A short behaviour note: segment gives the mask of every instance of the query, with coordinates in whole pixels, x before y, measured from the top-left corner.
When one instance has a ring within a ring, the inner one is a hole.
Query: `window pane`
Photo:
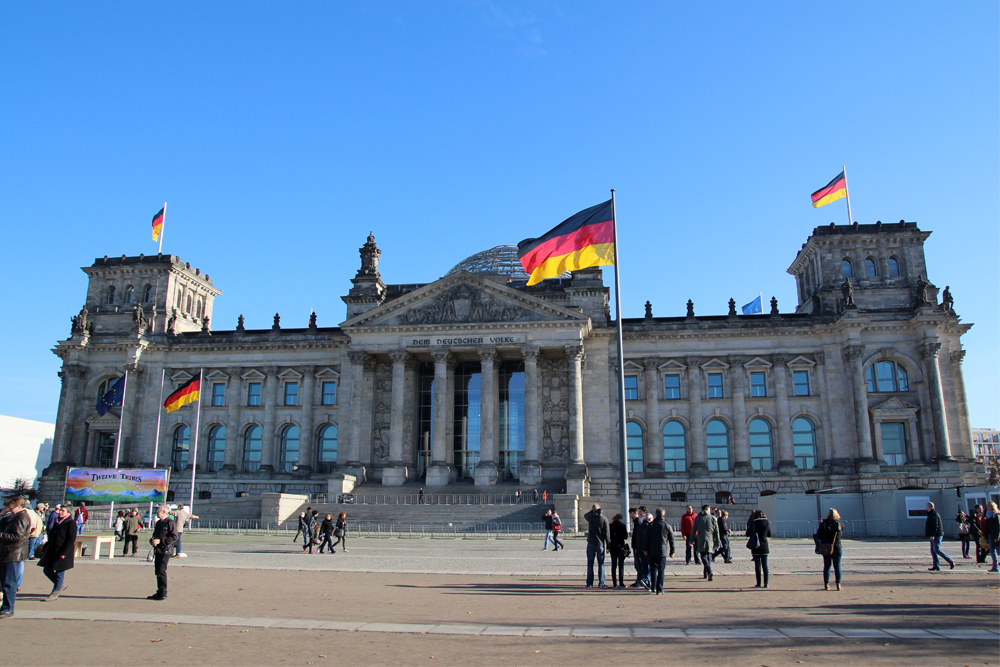
[[[809,376],[808,371],[793,371],[794,393],[795,396],[809,396]]]
[[[901,274],[898,260],[894,258],[890,258],[888,262],[889,266],[889,276],[900,276]]]
[[[247,431],[245,435],[244,446],[244,470],[247,472],[254,472],[258,470],[261,464],[262,430],[260,426],[252,426]]]
[[[877,267],[875,262],[871,259],[865,259],[865,267],[866,277],[877,277]]]
[[[323,427],[320,432],[319,437],[318,459],[320,463],[332,464],[336,463],[338,442],[338,434],[337,427],[330,425]]]
[[[888,361],[881,361],[876,363],[876,375],[878,382],[878,392],[891,392],[895,391],[894,373],[895,369],[893,363]]]
[[[898,391],[902,392],[909,391],[908,386],[908,379],[906,371],[903,367],[897,364],[896,366]]]
[[[680,390],[680,376],[675,374],[665,376],[665,399],[681,399]]]
[[[796,466],[801,469],[816,468],[816,444],[815,429],[813,424],[809,419],[803,418],[796,418],[793,423],[793,445],[795,461]]]
[[[756,470],[768,470],[773,468],[772,453],[772,440],[770,423],[763,419],[754,419],[749,426],[749,436],[751,467]]]
[[[180,425],[174,432],[173,445],[173,467],[177,470],[183,470],[188,464],[188,455],[190,443],[190,428],[184,425]]]
[[[723,398],[723,379],[721,374],[717,373],[710,373],[708,376],[708,398]]]
[[[663,435],[664,459],[664,472],[684,472],[686,468],[686,445],[685,430],[682,424],[676,421],[670,421],[664,426]]]
[[[848,278],[853,277],[853,268],[852,263],[847,258],[842,261],[842,273],[843,277]]]
[[[298,426],[288,426],[283,430],[281,438],[280,459],[280,471],[288,473],[293,472],[297,466],[299,459],[299,436],[300,432]]]
[[[765,373],[761,372],[750,372],[751,396],[756,397],[766,397],[766,392]]]
[[[906,451],[905,431],[903,423],[893,422],[883,422],[881,425],[881,432],[884,459],[888,465],[903,465],[907,462]]]
[[[284,405],[289,406],[293,406],[297,405],[298,386],[298,382],[285,382],[284,401]]]
[[[628,464],[628,468],[629,472],[643,472],[643,435],[641,426],[637,423],[628,421],[626,429],[626,440]]]
[[[336,382],[330,381],[322,382],[322,405],[334,405],[336,402]]]
[[[247,406],[261,406],[261,383],[257,382],[252,382],[248,384],[248,399]]]
[[[221,383],[214,383],[212,387],[212,406],[225,406],[225,384]]]
[[[626,375],[624,378],[624,395],[626,400],[638,400],[637,376],[631,375]]]
[[[707,463],[709,471],[722,471],[729,470],[729,446],[728,429],[725,423],[720,420],[711,420],[706,427]]]
[[[224,463],[226,430],[225,426],[216,426],[210,432],[209,437],[207,461],[209,472],[215,472],[221,469]]]

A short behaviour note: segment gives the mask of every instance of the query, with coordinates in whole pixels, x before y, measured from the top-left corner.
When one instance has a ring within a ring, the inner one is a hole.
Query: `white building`
[[[17,479],[23,479],[32,484],[41,476],[45,467],[50,464],[55,424],[0,415],[0,488],[13,488]]]

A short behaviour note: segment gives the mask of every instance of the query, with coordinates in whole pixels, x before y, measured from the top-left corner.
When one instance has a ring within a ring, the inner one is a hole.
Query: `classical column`
[[[368,354],[362,365],[363,372],[359,379],[361,386],[361,401],[358,407],[359,417],[359,450],[360,462],[362,467],[373,465],[374,388],[375,382],[375,373],[378,363],[376,357],[372,354]]]
[[[240,465],[242,457],[241,426],[241,409],[244,402],[242,391],[242,367],[235,366],[226,369],[229,379],[226,396],[227,408],[226,442],[223,471],[236,471]]]
[[[790,415],[788,397],[788,355],[782,354],[772,355],[775,380],[776,398],[777,441],[778,469],[795,469],[795,465],[790,424]]]
[[[356,350],[348,351],[349,371],[350,405],[341,407],[341,414],[344,414],[346,408],[349,415],[348,427],[347,431],[348,441],[345,446],[346,460],[346,466],[356,473],[362,469],[360,458],[361,426],[361,410],[362,404],[364,363],[368,356],[365,352]],[[338,463],[342,462],[338,451]]]
[[[525,386],[525,459],[520,466],[520,483],[529,486],[535,486],[541,484],[542,478],[542,470],[539,458],[539,441],[540,425],[538,421],[539,382],[538,363],[540,351],[537,346],[528,345],[520,347],[525,366],[525,374],[524,378]]]
[[[817,465],[823,465],[835,457],[832,445],[835,432],[831,417],[830,403],[832,399],[829,389],[825,361],[825,352],[821,350],[814,354],[817,363],[816,370],[816,387],[820,396],[821,416],[823,423],[823,429],[818,428],[814,423],[816,442]]]
[[[911,415],[907,420],[907,428],[908,450],[909,462],[913,463],[921,461],[916,417]]]
[[[881,426],[883,420],[879,417],[873,417],[872,422],[874,435],[873,446],[873,458],[880,464],[885,463],[884,448],[882,438]]]
[[[942,344],[933,340],[926,340],[920,344],[919,348],[924,367],[925,375],[928,380],[928,388],[930,395],[935,438],[937,443],[937,460],[947,462],[953,459],[952,455],[940,373],[938,365],[938,353]]]
[[[688,369],[688,389],[690,408],[690,431],[688,440],[690,471],[691,475],[700,475],[708,473],[707,462],[707,453],[703,422],[702,408],[701,363],[701,357],[688,357],[686,361]]]
[[[474,471],[475,485],[480,486],[494,486],[497,482],[497,436],[498,432],[497,415],[498,396],[497,385],[497,354],[494,348],[480,348],[479,353],[481,368],[481,383],[480,442],[480,460]]]
[[[278,398],[278,388],[277,367],[266,368],[266,390],[263,425],[261,463],[260,470],[270,473],[276,469],[275,432],[276,411]]]
[[[739,474],[747,474],[751,472],[750,458],[745,401],[745,380],[744,355],[729,355],[734,428],[734,448],[733,452],[734,470]]]
[[[298,470],[303,473],[308,474],[312,472],[314,465],[314,449],[315,439],[313,433],[313,417],[315,397],[315,365],[306,365],[300,369],[303,375],[303,384],[300,396],[301,406],[300,443]]]
[[[125,367],[129,375],[127,392],[121,410],[121,446],[119,450],[119,467],[130,467],[138,461],[137,448],[139,439],[135,437],[134,426],[136,413],[142,404],[141,399],[143,385],[144,369],[137,364],[130,364]]]
[[[644,358],[644,384],[646,403],[646,430],[644,438],[645,468],[646,472],[652,474],[659,474],[663,472],[664,458],[662,433],[659,428],[659,387],[658,358]]]
[[[578,466],[585,465],[584,453],[582,365],[585,355],[583,345],[565,345],[568,364],[569,416],[570,455],[571,463]]]
[[[967,459],[974,459],[974,455],[969,417],[967,397],[962,366],[966,351],[962,349],[956,349],[949,352],[956,402],[956,409],[961,437],[961,443],[952,447],[954,454]]]
[[[430,353],[434,361],[434,367],[432,427],[432,440],[431,463],[427,471],[426,482],[428,486],[443,486],[448,484],[451,479],[452,470],[447,460],[447,421],[449,412],[447,406],[451,399],[448,390],[449,363],[451,356],[447,350],[434,350]]]
[[[867,387],[864,376],[862,360],[864,349],[864,345],[848,345],[843,348],[844,358],[850,369],[849,373],[853,392],[854,416],[856,429],[857,451],[857,460],[861,466],[874,462],[871,432],[868,410]]]
[[[393,364],[392,371],[389,460],[388,465],[383,469],[382,482],[383,486],[400,486],[405,483],[409,472],[403,461],[403,452],[405,421],[405,380],[406,366],[409,356],[405,349],[391,350],[389,354]]]
[[[72,460],[71,445],[73,440],[72,435],[76,422],[79,386],[80,379],[84,377],[86,370],[83,366],[75,365],[64,365],[62,370],[58,373],[62,383],[62,390],[59,403],[58,416],[55,432],[52,461],[52,466],[79,465],[84,462]]]

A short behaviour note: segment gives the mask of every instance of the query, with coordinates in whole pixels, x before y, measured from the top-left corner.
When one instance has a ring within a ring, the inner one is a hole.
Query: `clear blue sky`
[[[996,3],[867,2],[673,3],[446,1],[444,2],[4,3],[0,8],[0,223],[3,235],[0,414],[54,422],[57,406],[59,361],[50,351],[84,301],[87,277],[79,270],[98,257],[156,253],[148,222],[165,200],[169,202],[164,250],[208,272],[224,294],[216,300],[213,328],[231,329],[242,312],[249,328],[267,328],[278,311],[285,326],[304,326],[313,307],[323,327],[344,321],[343,296],[359,264],[358,249],[371,229],[383,251],[381,269],[386,282],[429,282],[475,251],[537,235],[617,189],[625,317],[640,317],[647,298],[658,316],[682,315],[690,297],[699,314],[724,314],[730,297],[744,304],[761,291],[790,312],[796,303],[794,280],[785,271],[814,226],[847,220],[844,201],[813,210],[808,195],[848,165],[854,218],[862,223],[912,221],[933,232],[926,246],[931,282],[952,287],[957,313],[975,326],[966,337],[966,376],[973,426],[998,427],[1000,277],[998,8]]]

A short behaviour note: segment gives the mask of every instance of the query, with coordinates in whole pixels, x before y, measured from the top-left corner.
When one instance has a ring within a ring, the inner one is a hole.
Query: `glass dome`
[[[450,269],[446,275],[461,271],[482,275],[506,276],[513,281],[527,281],[530,277],[524,270],[518,258],[516,245],[499,245],[484,251],[479,252],[463,260]],[[559,277],[570,277],[569,271]]]

